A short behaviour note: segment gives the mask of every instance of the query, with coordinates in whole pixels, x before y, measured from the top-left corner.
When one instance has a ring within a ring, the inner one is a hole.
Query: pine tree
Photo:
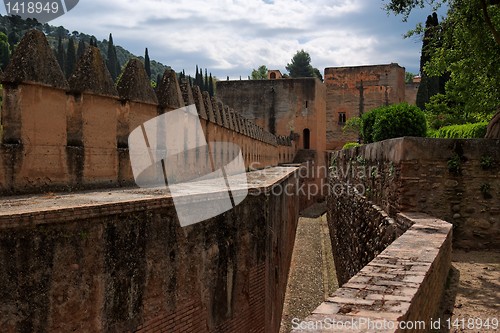
[[[86,46],[86,45],[83,39],[80,39],[78,46],[77,55],[77,60],[81,58],[85,52]]]
[[[76,63],[76,53],[74,39],[72,36],[69,40],[67,49],[65,67],[65,73],[67,78],[69,78],[72,74],[74,70]]]
[[[56,55],[56,57],[61,69],[64,70],[65,68],[65,56],[64,47],[62,42],[62,38],[63,37],[59,36],[58,41],[58,45]]]
[[[210,72],[209,79],[209,89],[208,89],[210,96],[214,96],[214,84],[212,75]]]
[[[150,77],[151,79],[151,67],[150,60],[148,52],[148,48],[146,48],[145,51],[145,69],[149,79]]]
[[[98,47],[97,44],[97,40],[93,35],[90,40],[90,46],[97,47]]]

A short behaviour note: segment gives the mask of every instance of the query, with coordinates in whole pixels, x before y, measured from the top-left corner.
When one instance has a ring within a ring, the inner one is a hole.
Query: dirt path
[[[311,312],[325,300],[326,296],[330,294],[338,288],[333,262],[328,231],[328,227],[326,221],[326,214],[322,217],[316,218],[300,218],[298,223],[297,232],[287,288],[280,332],[290,332],[292,325],[292,321],[295,317],[301,320],[308,316]]]

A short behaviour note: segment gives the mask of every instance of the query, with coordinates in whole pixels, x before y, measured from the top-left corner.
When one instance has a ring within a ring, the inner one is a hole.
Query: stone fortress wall
[[[131,169],[128,148],[128,134],[144,122],[166,112],[195,103],[207,142],[219,141],[236,143],[240,146],[247,168],[257,169],[292,161],[295,153],[292,141],[286,137],[273,135],[256,124],[243,117],[223,103],[197,88],[193,89],[185,82],[178,83],[174,70],[166,71],[155,92],[151,86],[142,64],[137,60],[130,61],[122,74],[122,79],[116,89],[98,50],[90,47],[78,63],[73,76],[66,80],[42,32],[31,31],[22,40],[2,78],[4,89],[1,116],[2,135],[0,149],[0,194],[7,194],[134,185],[134,181]],[[208,161],[207,156],[200,156],[193,152],[184,152],[186,170],[190,171]],[[219,165],[229,160],[230,156],[215,154],[215,163]]]

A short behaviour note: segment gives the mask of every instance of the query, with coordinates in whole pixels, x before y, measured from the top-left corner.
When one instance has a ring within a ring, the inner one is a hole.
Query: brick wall
[[[329,331],[352,332],[431,332],[432,321],[436,319],[439,303],[443,293],[451,261],[451,249],[452,227],[449,223],[423,214],[407,213],[409,214],[399,214],[397,218],[404,224],[413,224],[407,231],[384,250],[332,295],[302,322],[295,323],[293,332]]]
[[[405,101],[405,69],[394,63],[386,65],[361,66],[351,67],[333,67],[325,69],[326,101],[327,124],[326,125],[327,149],[332,150],[341,149],[346,142],[357,142],[358,138],[358,134],[353,132],[344,132],[342,129],[344,125],[339,119],[339,113],[345,114],[347,120],[360,115],[381,106],[398,103]]]
[[[171,197],[154,191],[135,189],[98,191],[83,193],[4,198],[0,215],[0,326],[6,332],[44,331],[169,332],[278,332],[298,216],[298,196],[281,194],[270,190],[278,186],[295,188],[298,183],[297,168],[273,168],[248,174],[250,194],[239,206],[219,216],[185,228],[180,227]]]
[[[334,169],[336,182],[341,185],[347,182],[356,187],[372,202],[380,207],[392,217],[401,211],[426,213],[454,224],[454,246],[466,249],[497,249],[500,243],[500,209],[497,203],[500,196],[500,141],[483,139],[460,140],[419,138],[399,138],[380,142],[344,151],[333,152],[330,156],[330,163]]]

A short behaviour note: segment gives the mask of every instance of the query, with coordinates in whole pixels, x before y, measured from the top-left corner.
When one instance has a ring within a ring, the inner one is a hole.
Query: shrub
[[[363,114],[361,118],[361,133],[364,143],[369,143],[374,142],[373,137],[373,127],[375,123],[376,119],[378,113],[382,111],[383,108],[378,108]]]
[[[439,138],[447,138],[451,139],[460,138],[484,138],[487,130],[488,122],[481,122],[477,123],[458,125],[454,125],[446,126],[441,128],[432,135],[432,137]]]
[[[414,136],[425,137],[427,132],[427,126],[425,114],[418,107],[410,105],[406,103],[396,104],[396,105],[381,107],[363,115],[362,120],[362,129],[363,139],[365,143],[369,143],[398,137],[409,136]]]
[[[349,142],[345,144],[342,149],[343,150],[359,147],[362,145],[356,142]]]

